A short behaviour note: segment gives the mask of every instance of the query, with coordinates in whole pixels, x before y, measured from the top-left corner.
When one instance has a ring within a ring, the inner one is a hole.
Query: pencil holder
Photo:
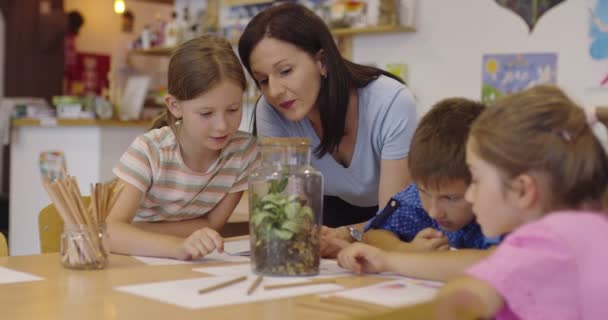
[[[95,269],[102,269],[106,267],[108,263],[108,256],[109,250],[108,239],[108,235],[106,231],[105,225],[76,225],[68,226],[66,225],[61,236],[61,251],[60,249],[61,262],[64,267],[72,269],[84,269],[88,270]]]

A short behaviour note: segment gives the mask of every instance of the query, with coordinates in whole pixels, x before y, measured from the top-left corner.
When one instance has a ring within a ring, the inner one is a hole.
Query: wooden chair
[[[8,256],[8,248],[6,239],[4,235],[0,232],[0,257],[4,257]]]
[[[39,233],[40,247],[41,253],[45,253],[60,252],[60,247],[61,234],[63,231],[63,222],[57,210],[53,204],[51,204],[41,210],[38,217]],[[84,205],[88,207],[91,200],[89,196],[84,196],[83,198]]]

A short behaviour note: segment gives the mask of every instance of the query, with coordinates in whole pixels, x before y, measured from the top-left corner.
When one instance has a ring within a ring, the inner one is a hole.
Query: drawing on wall
[[[526,53],[524,54],[488,54],[483,56],[482,69],[482,101],[488,103],[493,101],[505,95],[523,90],[538,84],[555,84],[557,80],[557,53]]]
[[[590,15],[589,20],[589,34],[590,38],[589,53],[592,60],[591,67],[591,75],[592,87],[608,88],[608,0],[589,0],[589,11]]]
[[[565,0],[494,0],[501,6],[512,11],[523,19],[528,26],[530,33],[532,31],[539,20],[545,13]]]

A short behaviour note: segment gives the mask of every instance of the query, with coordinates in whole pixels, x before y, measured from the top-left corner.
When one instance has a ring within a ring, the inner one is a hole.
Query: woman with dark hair
[[[287,3],[272,7],[255,16],[245,29],[239,41],[238,49],[241,60],[263,94],[256,107],[257,131],[260,136],[293,136],[310,138],[315,151],[313,165],[324,174],[324,224],[330,228],[323,228],[324,239],[341,239],[353,241],[365,222],[376,214],[379,204],[385,205],[392,196],[410,183],[406,159],[416,123],[416,104],[412,95],[399,78],[379,69],[354,63],[342,57],[329,30],[323,21],[311,11],[298,4]],[[325,255],[333,255],[338,248],[326,245],[340,241],[323,241],[322,250]]]

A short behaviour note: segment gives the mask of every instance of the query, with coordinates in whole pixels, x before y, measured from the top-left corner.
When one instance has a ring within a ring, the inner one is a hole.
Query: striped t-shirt
[[[205,174],[192,171],[184,164],[175,135],[169,127],[164,127],[159,129],[154,129],[138,137],[122,156],[119,163],[113,171],[117,177],[134,186],[145,194],[135,218],[138,221],[177,221],[191,219],[203,216],[212,209],[229,193],[239,192],[247,189],[247,178],[257,165],[258,151],[255,138],[250,134],[243,132],[237,132],[221,152],[217,160]]]

